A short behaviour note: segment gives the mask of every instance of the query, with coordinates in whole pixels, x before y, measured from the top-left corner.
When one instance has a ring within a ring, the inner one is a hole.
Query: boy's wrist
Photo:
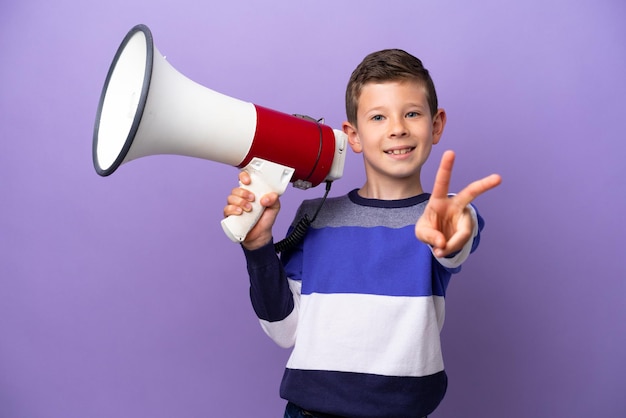
[[[271,244],[273,245],[273,238],[270,234],[269,238],[258,238],[254,240],[248,242],[244,240],[241,244],[244,249],[248,251],[254,251],[262,248]]]

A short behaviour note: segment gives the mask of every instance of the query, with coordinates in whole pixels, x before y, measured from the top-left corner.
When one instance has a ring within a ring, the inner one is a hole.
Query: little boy
[[[272,228],[280,207],[277,195],[256,196],[240,187],[233,190],[224,209],[224,216],[235,215],[250,210],[249,202],[259,198],[266,210],[242,244],[250,276],[252,304],[265,332],[280,346],[293,348],[280,388],[281,397],[288,401],[284,418],[307,417],[423,417],[435,410],[446,392],[447,382],[440,344],[440,331],[443,326],[446,288],[452,274],[460,271],[462,263],[478,244],[483,221],[469,202],[501,182],[499,175],[492,175],[472,183],[456,195],[448,196],[448,190],[454,158],[452,151],[444,152],[431,195],[424,193],[421,182],[421,170],[432,148],[441,138],[446,121],[446,111],[439,109],[433,82],[420,60],[401,50],[394,49],[369,54],[352,74],[346,90],[347,121],[342,125],[353,151],[363,155],[366,177],[365,185],[343,196],[326,200],[302,242],[278,257],[274,251]],[[311,218],[319,203],[319,199],[302,202],[295,220],[306,214]],[[243,171],[240,176],[241,184],[250,184],[249,176]]]

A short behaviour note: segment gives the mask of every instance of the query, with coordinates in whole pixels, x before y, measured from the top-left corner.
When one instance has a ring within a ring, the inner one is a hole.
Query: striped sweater
[[[294,347],[287,364],[280,391],[282,397],[308,410],[349,417],[420,417],[431,413],[443,398],[447,385],[440,343],[440,334],[445,314],[445,292],[452,273],[460,271],[462,263],[478,244],[483,221],[472,207],[475,223],[474,236],[462,250],[451,258],[436,259],[429,246],[415,239],[414,227],[428,201],[428,193],[402,200],[363,199],[354,190],[347,195],[327,200],[302,243],[279,258],[274,253],[272,244],[254,251],[244,251],[250,276],[252,304],[265,332],[281,347]],[[304,201],[295,218],[313,214],[320,200]]]

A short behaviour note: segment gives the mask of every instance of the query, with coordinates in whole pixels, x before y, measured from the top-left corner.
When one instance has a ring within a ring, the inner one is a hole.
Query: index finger
[[[238,177],[241,184],[248,185],[251,183],[251,179],[249,174],[247,171],[243,170],[241,170]]]
[[[455,155],[453,151],[449,150],[444,152],[435,178],[433,189],[431,195],[432,198],[447,198],[452,171],[454,163]]]

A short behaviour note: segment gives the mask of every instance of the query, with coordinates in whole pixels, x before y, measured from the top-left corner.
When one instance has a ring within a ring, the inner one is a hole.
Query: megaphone
[[[141,157],[163,154],[181,155],[205,159],[230,165],[249,172],[252,180],[248,187],[257,197],[252,211],[222,220],[223,231],[233,242],[241,242],[260,217],[263,209],[258,202],[261,196],[272,191],[282,195],[289,183],[301,189],[318,186],[321,182],[331,182],[343,176],[347,139],[344,133],[310,118],[287,114],[221,94],[192,81],[173,68],[155,47],[150,29],[144,25],[137,25],[129,31],[118,48],[108,72],[99,102],[93,137],[93,161],[96,172],[102,176],[109,176],[121,165]]]

